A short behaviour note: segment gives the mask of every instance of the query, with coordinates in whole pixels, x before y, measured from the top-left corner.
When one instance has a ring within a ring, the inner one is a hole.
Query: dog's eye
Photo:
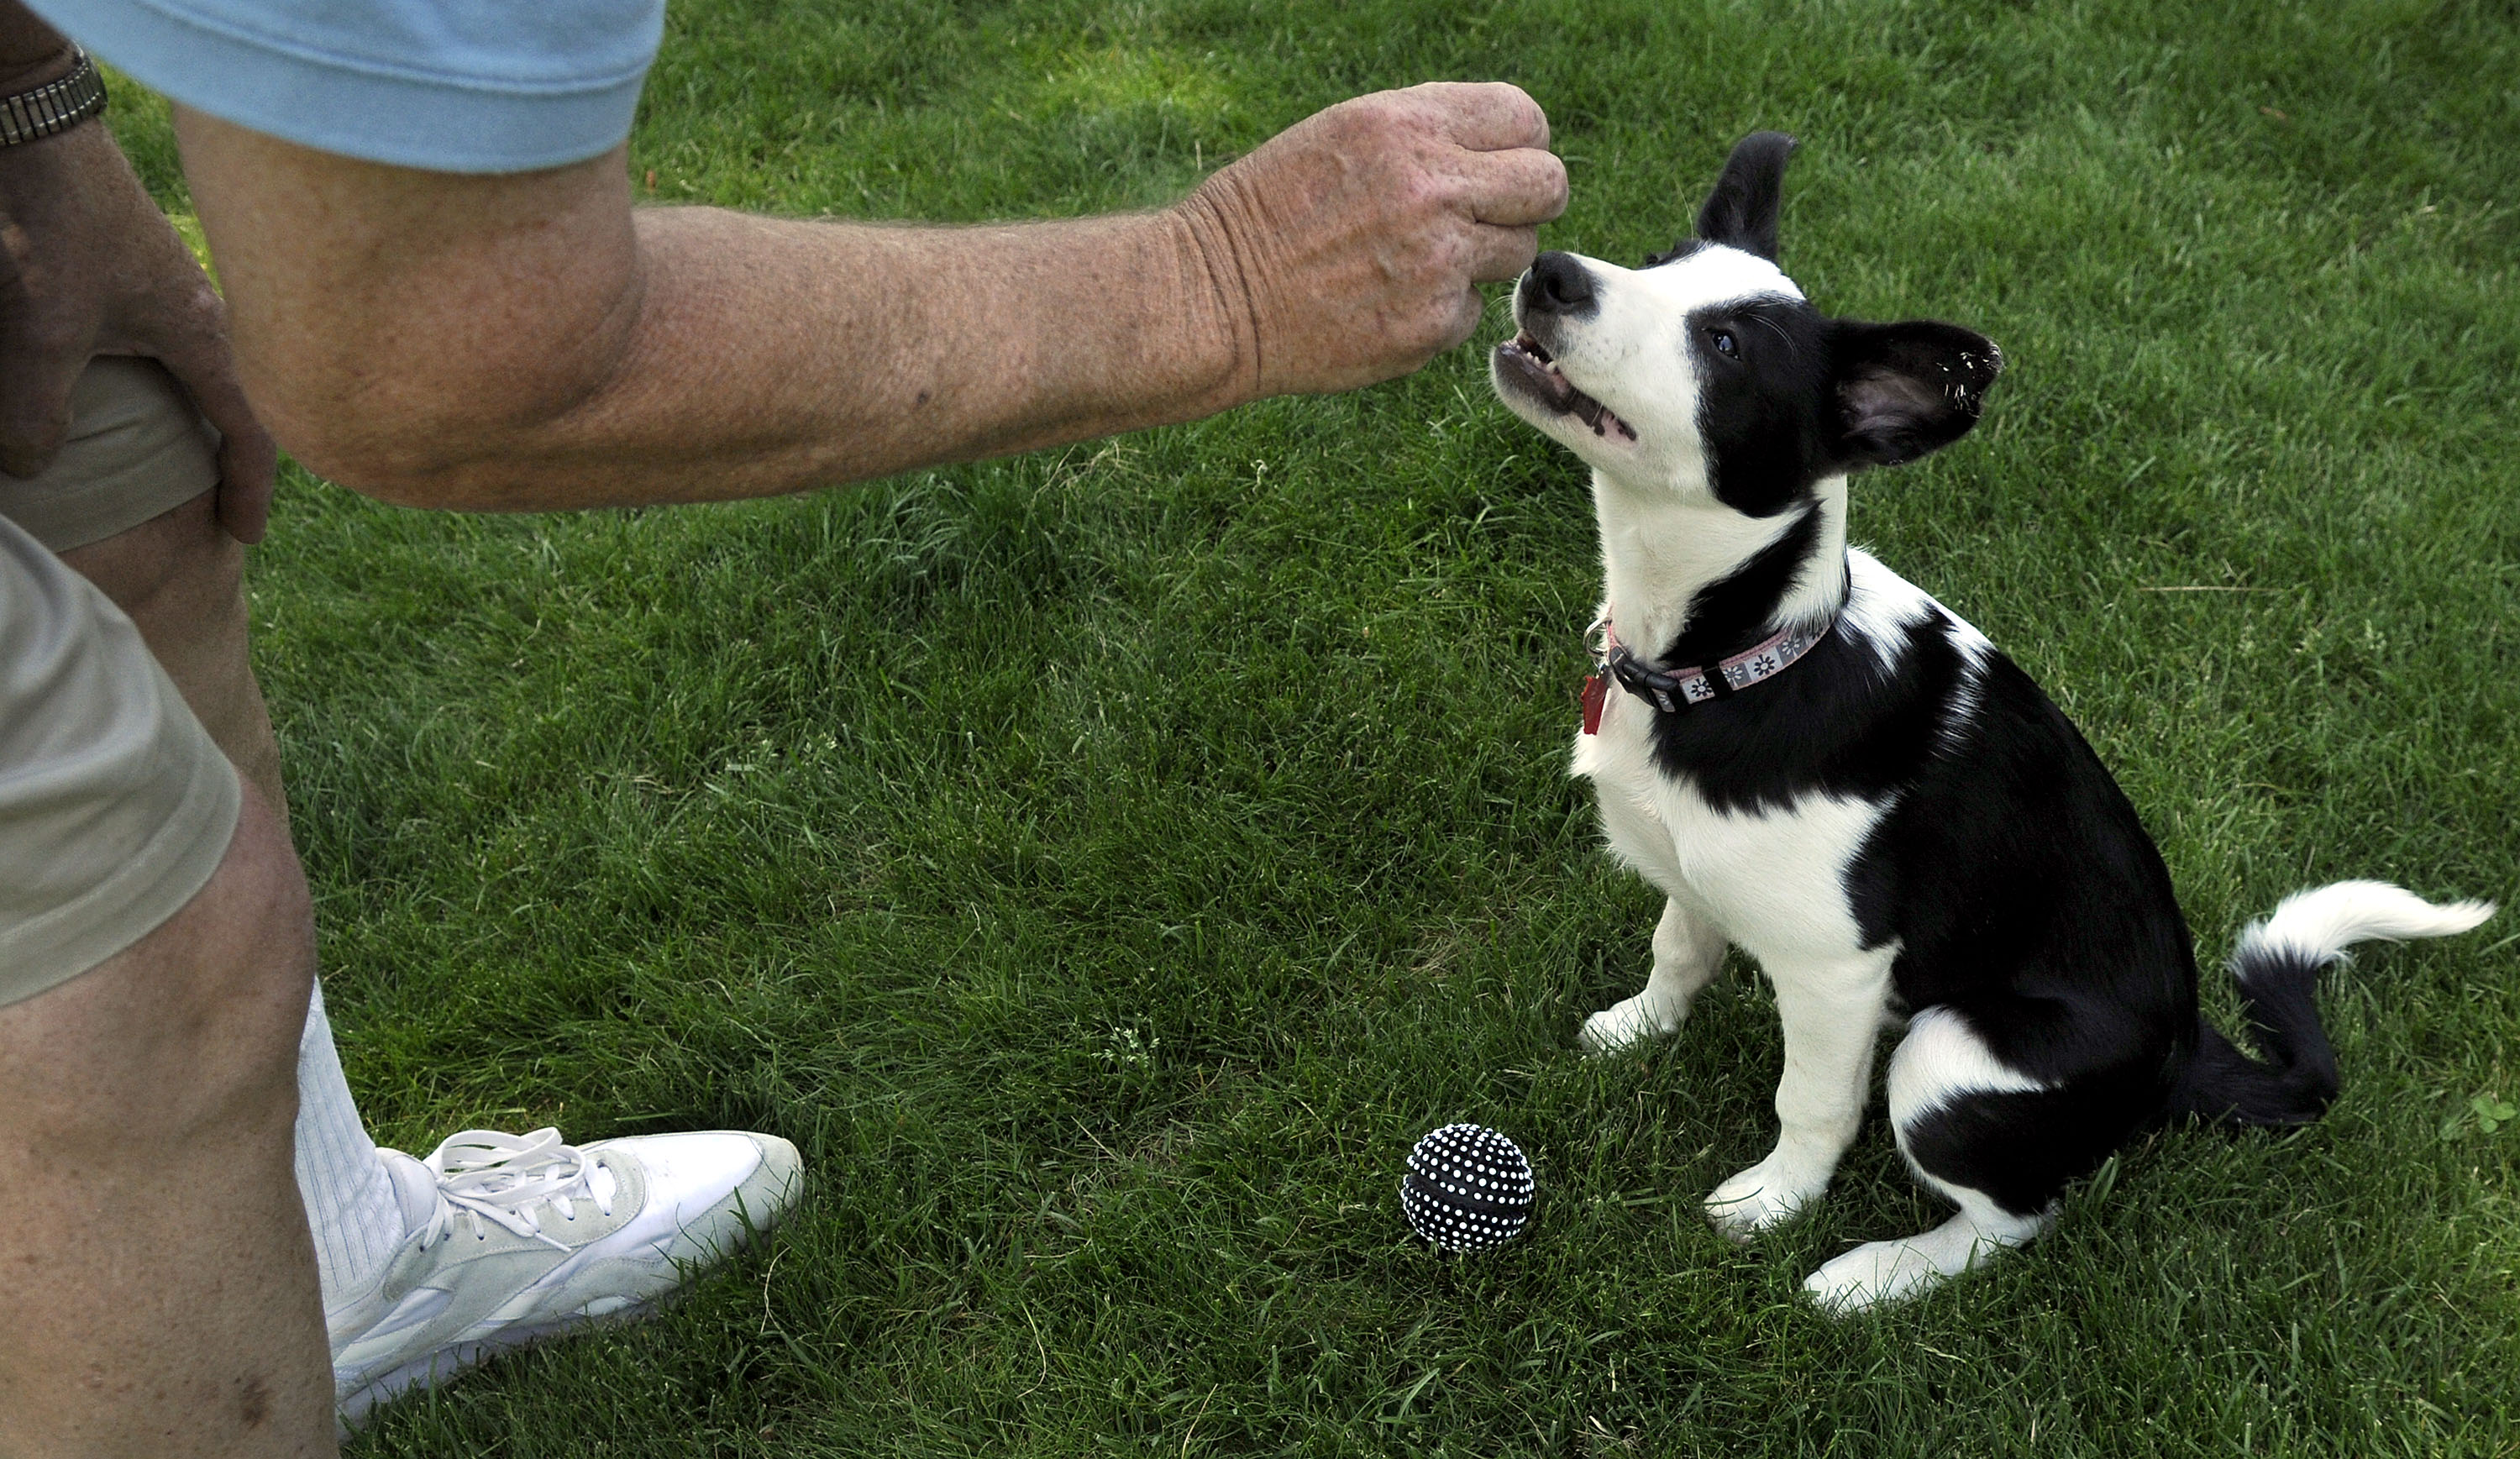
[[[1708,339],[1713,348],[1726,357],[1738,360],[1739,356],[1736,340],[1731,332],[1723,330],[1709,331]]]

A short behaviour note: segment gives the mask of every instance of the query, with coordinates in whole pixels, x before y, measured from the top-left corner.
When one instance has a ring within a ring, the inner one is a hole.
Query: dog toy
[[[1537,1189],[1530,1162],[1514,1142],[1501,1132],[1473,1124],[1453,1124],[1434,1130],[1419,1140],[1410,1153],[1400,1190],[1403,1213],[1414,1233],[1443,1251],[1462,1253],[1498,1247],[1520,1233],[1532,1216]]]

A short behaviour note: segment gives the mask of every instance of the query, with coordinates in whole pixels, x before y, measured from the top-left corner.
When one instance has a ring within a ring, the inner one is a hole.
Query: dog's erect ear
[[[1701,208],[1696,225],[1697,237],[1709,243],[1731,246],[1776,261],[1782,180],[1788,156],[1796,145],[1793,138],[1781,132],[1764,131],[1751,134],[1735,146],[1717,183]]]
[[[1838,456],[1850,466],[1900,464],[1958,441],[1977,422],[1986,393],[2003,366],[2001,352],[1992,341],[1970,330],[1939,322],[1915,321],[1882,325],[1840,320],[1835,346],[1835,392],[1841,436]]]

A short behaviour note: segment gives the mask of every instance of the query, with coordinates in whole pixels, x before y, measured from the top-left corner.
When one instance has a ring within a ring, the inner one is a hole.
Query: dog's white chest
[[[1571,772],[1593,780],[1602,827],[1617,856],[1666,894],[1697,911],[1763,961],[1792,955],[1841,956],[1859,950],[1862,936],[1846,897],[1844,873],[1887,807],[1877,802],[1814,792],[1785,807],[1755,812],[1718,811],[1688,780],[1665,775],[1653,765],[1648,738],[1651,708],[1613,688],[1598,734],[1578,736]]]

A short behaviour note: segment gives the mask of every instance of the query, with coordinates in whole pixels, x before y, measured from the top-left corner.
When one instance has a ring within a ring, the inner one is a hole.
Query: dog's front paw
[[[1815,1176],[1795,1168],[1795,1163],[1774,1156],[1725,1181],[1705,1200],[1705,1208],[1719,1234],[1745,1243],[1761,1232],[1786,1222],[1825,1189],[1827,1174],[1823,1172]]]
[[[1686,1004],[1676,1009],[1655,1009],[1642,993],[1589,1017],[1580,1030],[1579,1041],[1586,1054],[1598,1055],[1609,1053],[1651,1039],[1675,1033],[1687,1015]]]

